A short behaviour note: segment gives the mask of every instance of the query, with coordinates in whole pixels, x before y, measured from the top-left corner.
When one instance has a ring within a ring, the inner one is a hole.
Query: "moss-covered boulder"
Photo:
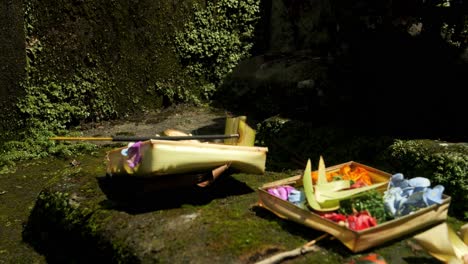
[[[80,160],[81,165],[70,169],[65,175],[56,178],[39,195],[24,233],[25,239],[31,243],[51,261],[99,261],[127,263],[152,263],[205,262],[214,260],[219,263],[248,262],[250,258],[258,258],[264,254],[298,246],[307,241],[309,234],[312,239],[317,233],[303,230],[303,234],[291,234],[283,229],[291,226],[275,219],[270,215],[254,207],[257,200],[255,190],[263,181],[273,180],[288,176],[272,173],[263,176],[239,174],[223,177],[213,185],[204,189],[191,187],[168,191],[160,190],[154,193],[155,183],[121,178],[106,178],[101,157],[87,157]],[[341,258],[334,253],[329,259]]]
[[[308,241],[319,237],[322,233],[279,218],[268,211],[256,206],[258,200],[256,189],[264,183],[292,176],[299,172],[287,171],[282,173],[268,172],[263,175],[250,175],[231,172],[221,177],[212,185],[206,188],[186,187],[180,189],[162,190],[152,181],[133,180],[128,178],[106,178],[103,158],[104,150],[94,155],[78,158],[80,165],[65,168],[63,172],[52,180],[40,193],[30,216],[23,235],[25,240],[32,244],[37,250],[45,255],[50,263],[62,262],[85,263],[100,261],[108,263],[179,263],[183,262],[202,263],[206,262],[225,263],[253,263],[276,253],[299,247]],[[294,259],[292,263],[342,263],[355,255],[335,240],[326,239],[317,244],[321,250]],[[382,255],[391,263],[405,263],[409,260],[414,261],[430,262],[431,258],[423,252],[414,253],[406,240],[399,240],[371,250]]]

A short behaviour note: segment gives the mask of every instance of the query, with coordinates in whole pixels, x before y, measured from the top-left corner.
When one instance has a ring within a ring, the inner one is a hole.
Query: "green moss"
[[[47,185],[38,196],[36,202],[27,222],[23,235],[25,240],[33,245],[35,249],[52,259],[59,262],[73,260],[78,262],[93,259],[111,260],[116,262],[127,263],[132,263],[134,257],[129,253],[128,246],[117,246],[108,239],[106,230],[110,222],[115,221],[115,217],[109,210],[102,210],[100,203],[105,197],[100,188],[95,175],[103,175],[105,170],[101,157],[105,154],[106,149],[102,149],[96,155],[76,156],[81,163],[78,167],[65,167],[53,174]],[[77,253],[75,248],[88,244],[97,245],[84,252]]]
[[[2,231],[0,250],[5,250],[0,256],[0,262],[11,263],[25,263],[29,262],[40,263],[46,263],[45,257],[32,250],[27,244],[22,242],[23,225],[26,221],[30,212],[34,205],[34,201],[41,190],[51,178],[50,171],[56,169],[61,168],[66,166],[66,161],[58,160],[49,159],[37,160],[33,162],[21,162],[15,173],[5,174],[0,174],[0,192],[7,191],[0,196],[0,228]]]
[[[184,1],[179,3],[144,1],[137,3],[123,0],[115,1],[70,3],[65,1],[61,3],[46,1],[29,1],[25,4],[29,59],[28,72],[33,84],[52,81],[61,84],[67,84],[75,76],[80,76],[86,69],[96,74],[92,79],[93,83],[103,83],[97,91],[113,91],[106,96],[106,101],[98,99],[98,101],[112,103],[112,109],[117,116],[130,111],[138,111],[145,108],[157,108],[161,106],[162,95],[171,100],[193,101],[201,98],[197,79],[201,77],[190,77],[184,70],[176,53],[175,32],[183,28],[194,12],[193,5],[201,1]],[[237,16],[246,10],[240,10]],[[91,119],[96,118],[92,113]]]
[[[236,0],[221,0],[213,3],[208,1],[206,7],[195,6],[194,21],[189,21],[185,24],[184,29],[177,32],[175,40],[177,53],[189,74],[199,80],[202,87],[202,97],[209,98],[223,80],[241,60],[246,58],[250,55],[249,52],[253,45],[253,37],[255,25],[258,19],[259,7],[259,1],[255,0],[242,1]]]
[[[105,258],[109,258],[108,251],[113,252],[111,259],[118,262],[131,263],[132,257],[128,250],[128,248],[116,242],[110,243],[107,238],[103,237],[102,228],[107,222],[112,220],[109,213],[100,211],[81,205],[72,199],[74,197],[67,193],[42,191],[36,202],[35,208],[31,214],[25,233],[25,238],[34,245],[37,250],[46,254],[53,254],[53,258],[59,260],[63,258],[76,259],[81,261],[94,258],[98,259]],[[88,252],[81,255],[83,253],[72,252],[75,245],[87,244],[89,243],[100,246],[98,248],[90,248]],[[66,237],[70,244],[61,245]],[[48,236],[44,238],[41,234],[46,231]]]

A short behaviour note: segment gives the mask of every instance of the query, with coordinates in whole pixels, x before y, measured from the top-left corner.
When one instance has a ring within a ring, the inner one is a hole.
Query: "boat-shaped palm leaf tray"
[[[224,143],[209,143],[189,139],[195,137],[181,131],[170,129],[165,130],[166,140],[155,139],[143,140],[134,143],[130,143],[128,147],[115,149],[108,152],[107,157],[107,175],[122,175],[149,178],[160,178],[166,175],[193,175],[194,173],[211,171],[214,178],[229,167],[246,173],[257,174],[263,174],[265,170],[266,156],[268,151],[266,147],[254,146],[255,140],[255,131],[246,122],[246,116],[226,117],[225,135],[222,136]],[[219,135],[203,135],[199,138],[220,139]],[[190,140],[168,140],[185,137]],[[237,139],[231,138],[235,134]]]
[[[107,157],[107,174],[112,175],[130,175],[138,177],[151,177],[175,174],[191,173],[195,172],[211,170],[226,164],[233,168],[247,173],[258,174],[263,174],[265,170],[267,148],[251,146],[242,146],[208,143],[180,141],[156,140],[148,140],[146,141],[138,142],[127,148],[119,148],[108,152]]]
[[[436,204],[417,210],[410,214],[395,219],[380,223],[375,226],[362,230],[356,231],[332,221],[322,217],[310,208],[304,209],[290,202],[269,193],[268,189],[275,187],[288,185],[297,188],[303,188],[303,182],[302,175],[296,176],[273,182],[264,185],[258,189],[259,201],[259,206],[263,207],[272,212],[281,218],[293,221],[311,228],[325,232],[331,235],[340,241],[353,252],[360,252],[416,232],[424,230],[447,219],[447,214],[451,198],[446,195],[442,195],[442,204]],[[343,166],[347,165],[354,169],[357,165],[367,170],[374,184],[388,182],[376,190],[382,191],[386,191],[391,174],[353,161],[348,162],[326,168],[326,173],[339,171]]]

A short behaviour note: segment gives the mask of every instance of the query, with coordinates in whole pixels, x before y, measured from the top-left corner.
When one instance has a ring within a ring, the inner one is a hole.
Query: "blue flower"
[[[407,215],[421,208],[424,208],[433,204],[442,204],[442,194],[445,188],[441,185],[437,185],[432,190],[430,187],[430,180],[423,177],[416,177],[405,181],[403,174],[398,173],[393,175],[392,176],[388,188],[384,195],[384,203],[386,210],[396,217]]]
[[[423,198],[424,192],[415,192],[405,200],[405,201],[400,207],[397,211],[396,216],[403,216],[409,214],[414,211],[418,209],[427,207],[427,205],[424,200]]]
[[[416,177],[408,180],[410,186],[414,187],[414,192],[424,191],[426,188],[430,187],[430,180],[426,178],[422,177]]]
[[[415,189],[416,188],[409,186],[411,187],[406,187],[403,189],[402,190],[402,196],[407,197],[408,197],[414,193]],[[398,186],[397,188],[399,188]]]
[[[292,190],[291,190],[288,196],[288,201],[297,205],[298,204],[300,204],[305,201],[305,194],[301,191],[294,189]]]
[[[433,204],[441,204],[442,202],[442,195],[444,190],[444,186],[440,185],[438,185],[433,188],[433,189],[428,188],[424,193],[423,200],[424,198],[425,203],[429,206]]]
[[[402,196],[402,189],[399,187],[395,187],[388,189],[384,194],[384,198],[383,196],[385,208],[393,215],[395,215],[397,211],[400,207],[402,203],[406,200],[406,198]]]
[[[395,187],[399,187],[403,189],[404,188],[409,187],[409,185],[408,180],[405,180],[403,174],[399,173],[395,173],[397,174],[392,175],[389,186],[389,188]]]

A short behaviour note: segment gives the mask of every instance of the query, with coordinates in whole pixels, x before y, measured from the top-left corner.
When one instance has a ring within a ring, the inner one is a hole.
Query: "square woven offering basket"
[[[408,215],[388,221],[360,231],[356,231],[324,218],[312,211],[301,208],[290,202],[281,199],[267,192],[269,188],[289,185],[297,188],[302,186],[302,175],[292,177],[265,184],[258,189],[259,201],[260,206],[270,211],[281,218],[296,222],[305,226],[328,233],[337,239],[353,252],[360,252],[377,246],[382,244],[428,228],[446,220],[451,198],[444,194],[442,204],[435,204],[425,208],[420,209]],[[374,183],[385,182],[390,180],[391,174],[363,164],[352,161],[325,168],[327,172],[332,172],[339,171],[341,167],[348,165],[353,169],[357,166],[361,167],[367,170]],[[387,189],[387,185],[385,185],[377,189],[383,191]]]

